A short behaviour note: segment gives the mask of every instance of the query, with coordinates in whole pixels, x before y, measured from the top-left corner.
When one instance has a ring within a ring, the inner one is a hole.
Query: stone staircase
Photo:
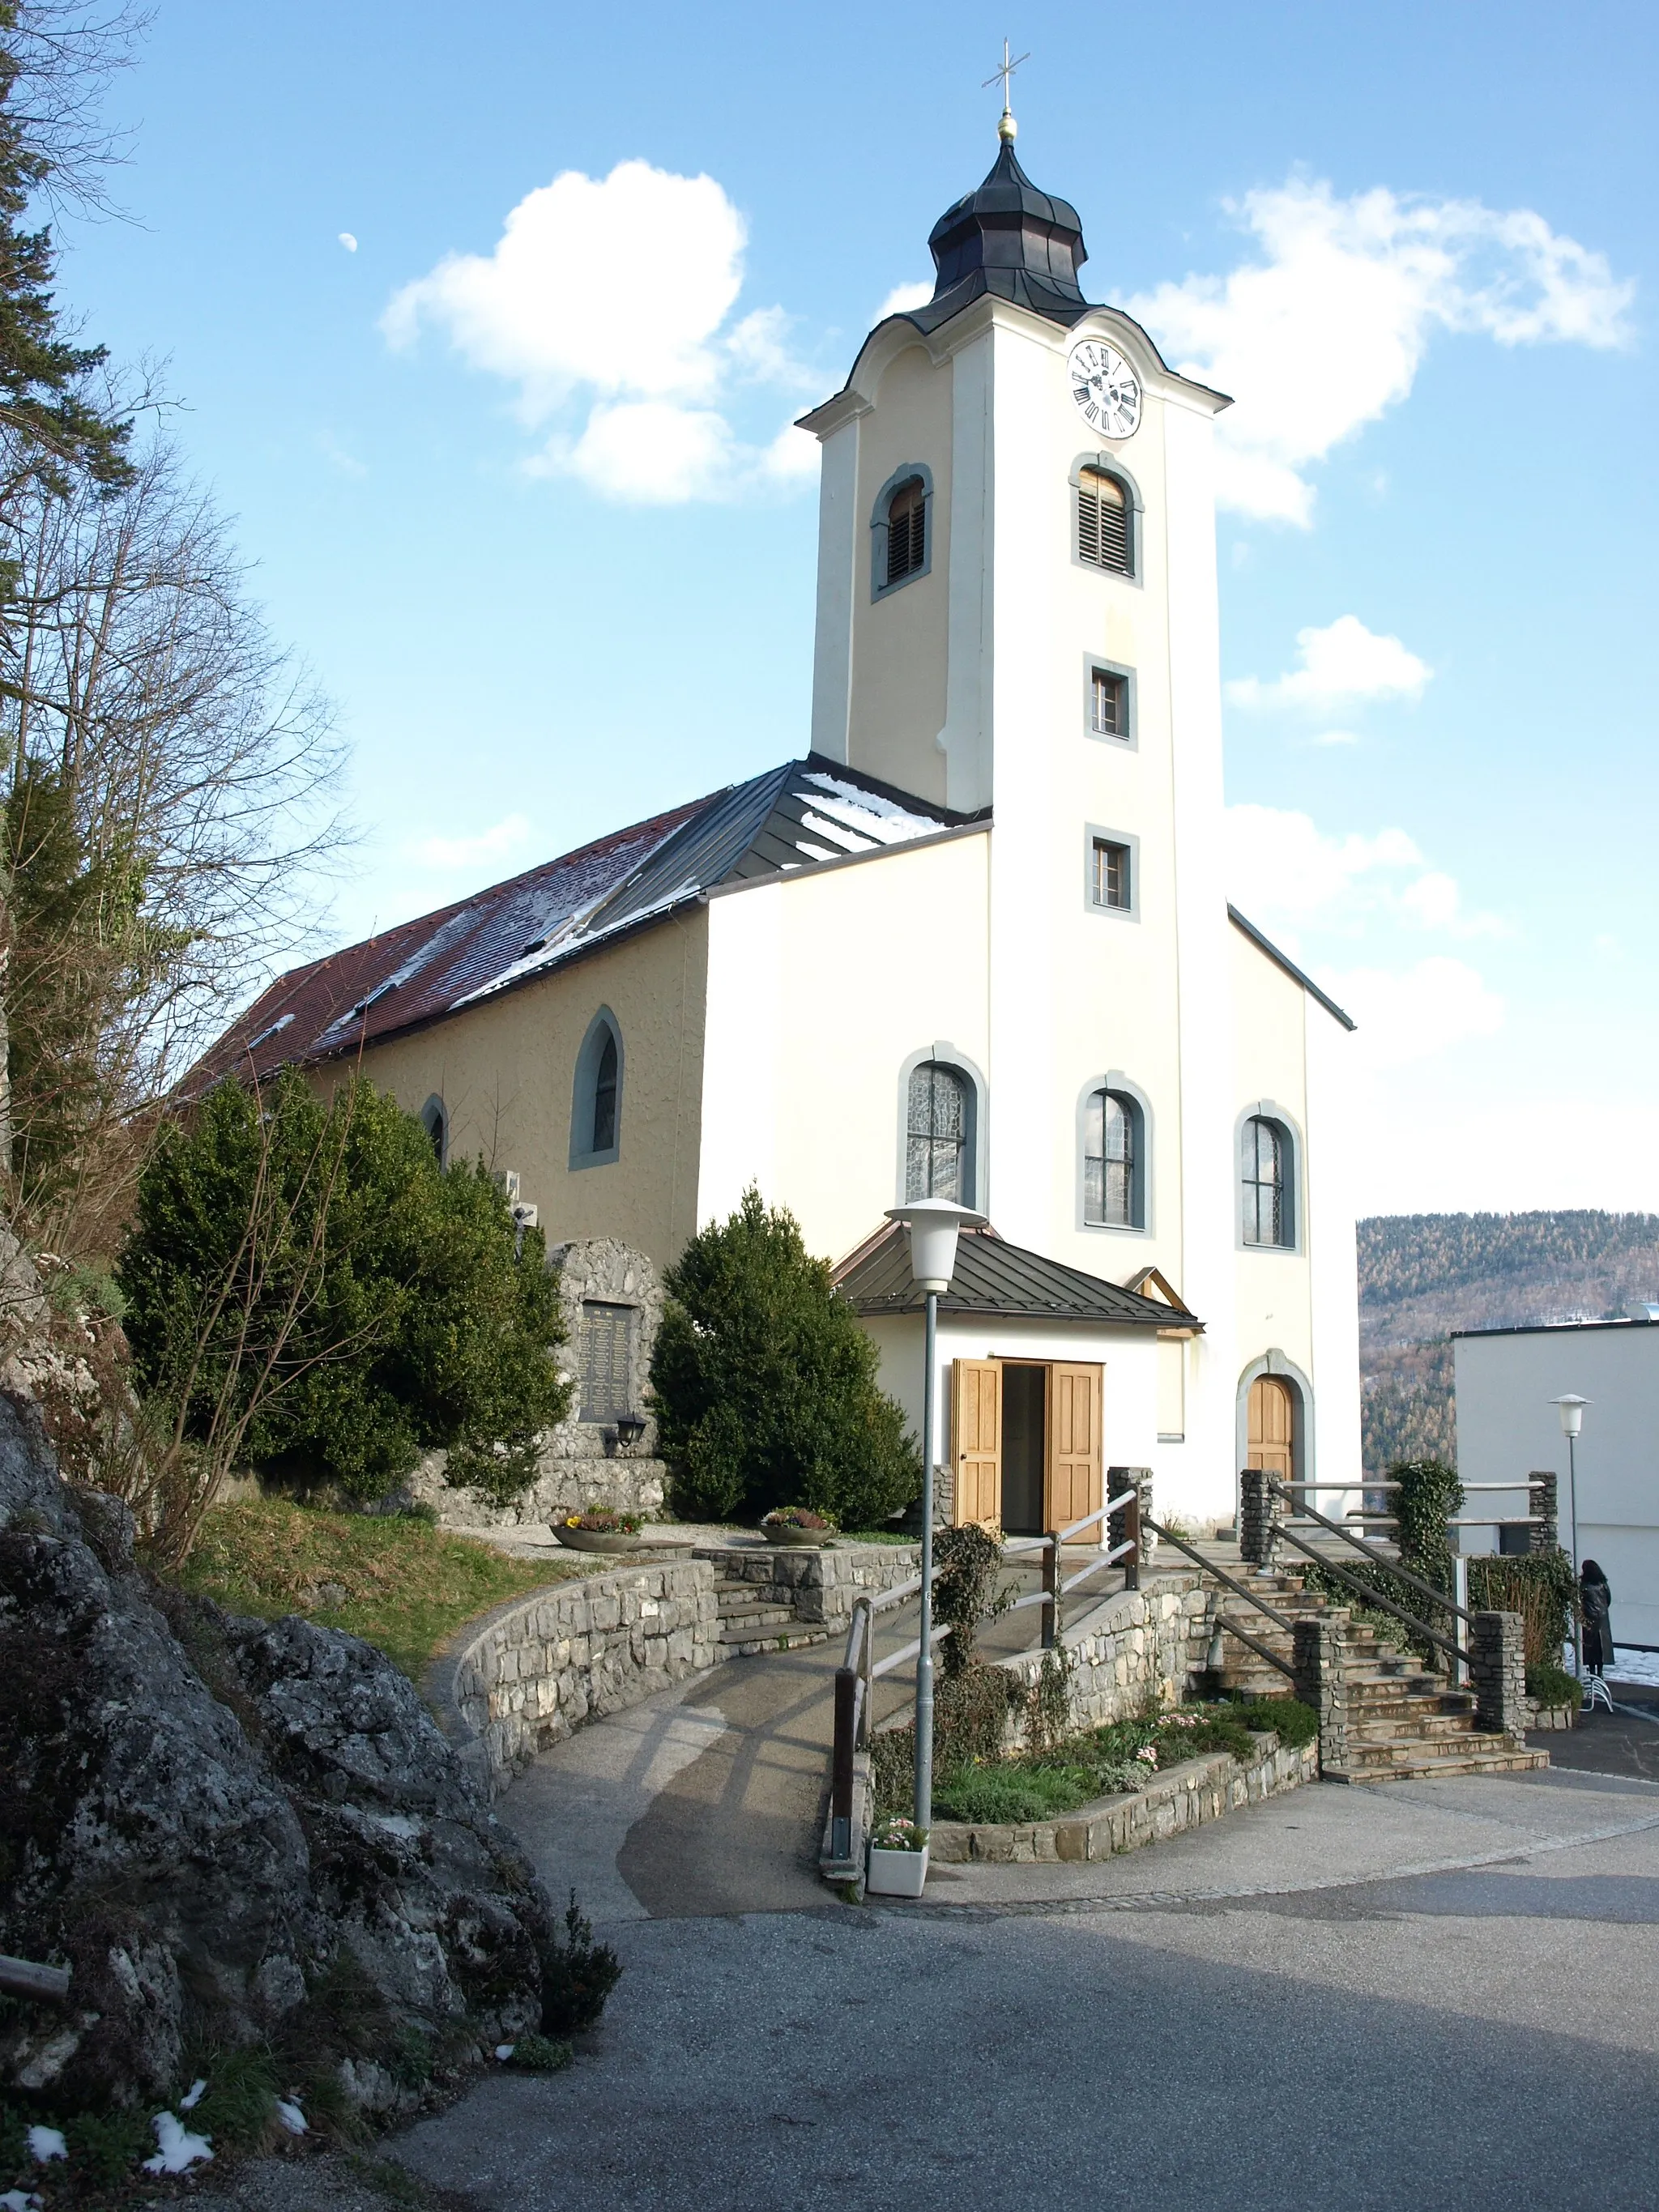
[[[1226,1570],[1290,1621],[1322,1618],[1331,1623],[1346,1711],[1340,1761],[1322,1760],[1323,1779],[1357,1784],[1482,1772],[1522,1771],[1548,1766],[1548,1753],[1529,1749],[1522,1738],[1480,1729],[1475,1696],[1426,1671],[1415,1654],[1403,1650],[1370,1624],[1352,1620],[1349,1608],[1308,1590],[1295,1570],[1253,1568],[1231,1555]],[[1235,1638],[1224,1636],[1220,1686],[1248,1695],[1283,1695],[1290,1686],[1285,1676]],[[1217,1581],[1222,1617],[1233,1619],[1258,1642],[1291,1662],[1293,1658],[1293,1637]]]
[[[714,1591],[720,1625],[718,1640],[726,1651],[735,1656],[750,1656],[764,1652],[793,1649],[824,1639],[827,1631],[822,1625],[802,1624],[793,1607],[778,1604],[766,1587],[737,1577],[716,1575]]]

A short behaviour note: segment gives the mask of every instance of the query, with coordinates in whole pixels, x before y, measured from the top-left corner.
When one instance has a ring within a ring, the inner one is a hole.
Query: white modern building
[[[1006,118],[996,165],[934,228],[935,297],[869,334],[841,392],[804,419],[823,447],[811,753],[282,979],[222,1043],[220,1065],[299,1063],[325,1085],[355,1061],[428,1121],[440,1150],[511,1167],[552,1241],[614,1236],[665,1262],[750,1186],[796,1214],[811,1249],[834,1260],[882,1346],[886,1383],[920,1421],[921,1333],[882,1255],[884,1209],[919,1194],[955,1197],[991,1219],[969,1249],[941,1337],[958,1511],[1043,1527],[1098,1494],[1103,1464],[1151,1466],[1164,1505],[1199,1518],[1230,1516],[1246,1460],[1322,1483],[1359,1481],[1357,1293],[1343,1093],[1349,1019],[1225,900],[1212,436],[1225,398],[1172,371],[1134,321],[1082,295],[1079,218],[1024,175]]]
[[[1589,1401],[1575,1448],[1578,1558],[1595,1559],[1609,1577],[1615,1642],[1659,1650],[1659,1322],[1644,1318],[1467,1332],[1454,1335],[1458,1474],[1467,1484],[1521,1481],[1534,1471],[1556,1474],[1561,1542],[1570,1547],[1570,1456],[1554,1400],[1571,1393]],[[1529,1510],[1524,1487],[1510,1495],[1475,1493],[1463,1509],[1467,1516],[1489,1507],[1496,1516],[1523,1516]],[[1497,1543],[1465,1528],[1465,1550],[1495,1550]]]

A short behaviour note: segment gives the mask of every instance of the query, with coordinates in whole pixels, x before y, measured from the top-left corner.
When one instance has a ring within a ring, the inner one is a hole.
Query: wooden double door
[[[988,1358],[953,1361],[951,1429],[956,1523],[975,1522],[1012,1534],[1057,1529],[1085,1518],[1104,1504],[1103,1441],[1103,1367],[1098,1364],[1028,1362]]]

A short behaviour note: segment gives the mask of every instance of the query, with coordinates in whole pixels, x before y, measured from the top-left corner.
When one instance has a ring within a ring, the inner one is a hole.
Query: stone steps
[[[1529,1750],[1521,1738],[1482,1731],[1475,1695],[1426,1670],[1419,1656],[1400,1647],[1370,1622],[1354,1622],[1348,1605],[1308,1592],[1300,1575],[1280,1569],[1256,1571],[1245,1568],[1237,1576],[1255,1596],[1292,1621],[1328,1620],[1334,1626],[1346,1704],[1340,1765],[1322,1769],[1329,1779],[1360,1784],[1481,1772],[1521,1772],[1548,1765],[1548,1753]],[[1248,1695],[1284,1694],[1286,1680],[1237,1639],[1225,1639],[1222,1686]],[[1287,1662],[1294,1657],[1294,1636],[1251,1608],[1246,1600],[1224,1584],[1218,1590],[1218,1611]]]
[[[1548,1752],[1530,1749],[1513,1736],[1475,1736],[1455,1753],[1407,1759],[1386,1765],[1352,1765],[1343,1768],[1322,1767],[1322,1779],[1353,1785],[1370,1785],[1400,1780],[1442,1778],[1480,1772],[1514,1772],[1534,1771],[1549,1765]]]

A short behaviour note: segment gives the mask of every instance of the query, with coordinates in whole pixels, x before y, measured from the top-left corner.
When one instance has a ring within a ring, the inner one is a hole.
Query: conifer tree
[[[799,1225],[787,1211],[768,1209],[752,1186],[732,1216],[699,1231],[664,1278],[668,1297],[651,1367],[661,1449],[673,1470],[679,1509],[697,1518],[756,1517],[782,1504],[806,1505],[852,1528],[875,1528],[911,1503],[921,1490],[920,1460],[897,1404],[877,1388],[878,1349],[834,1285],[829,1264],[807,1254]]]

